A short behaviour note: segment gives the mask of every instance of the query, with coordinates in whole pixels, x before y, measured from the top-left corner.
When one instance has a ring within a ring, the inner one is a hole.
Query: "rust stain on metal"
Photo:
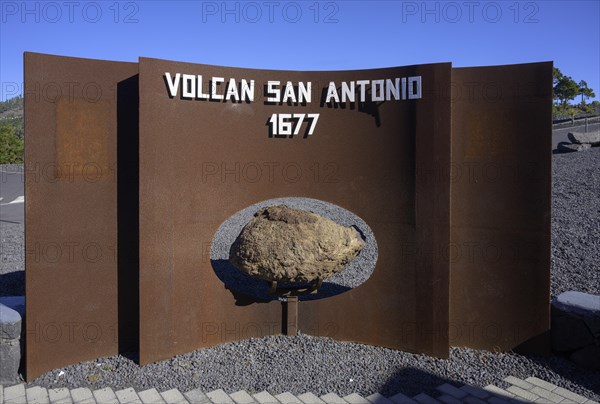
[[[115,180],[108,175],[111,168],[108,161],[109,155],[108,148],[111,143],[110,135],[114,117],[114,102],[106,100],[99,100],[95,102],[79,98],[70,100],[65,97],[56,101],[56,161],[58,166],[66,168],[58,170],[59,176],[63,178],[70,176],[76,177],[80,181],[85,173],[91,178],[96,177],[106,180]]]
[[[114,90],[118,82],[137,74],[137,64],[89,60],[30,53],[24,55],[25,83],[25,238],[27,335],[26,346],[26,376],[28,380],[57,367],[118,353],[118,346],[117,187],[116,176],[107,168],[115,168],[117,161],[117,111]],[[88,99],[81,90],[88,82],[102,89],[101,99]],[[61,90],[57,97],[48,95],[48,88]]]

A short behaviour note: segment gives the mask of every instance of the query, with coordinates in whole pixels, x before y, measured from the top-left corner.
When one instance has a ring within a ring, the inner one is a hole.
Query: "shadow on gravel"
[[[421,393],[425,393],[435,398],[441,394],[434,388],[446,383],[459,387],[461,385],[456,382],[422,370],[413,368],[404,368],[395,373],[381,388],[380,391],[384,396],[389,397],[401,393],[409,397],[412,397]]]
[[[424,393],[434,398],[440,397],[443,393],[435,388],[441,385],[449,384],[459,389],[464,383],[459,382],[445,378],[439,376],[419,369],[411,368],[405,368],[400,370],[383,385],[380,391],[385,397],[391,397],[399,393],[411,398],[419,394]]]
[[[584,387],[596,394],[600,394],[600,371],[594,371],[582,368],[576,365],[565,356],[554,354],[546,357],[526,356],[541,366],[553,372],[574,384]]]
[[[452,380],[418,369],[412,368],[405,368],[399,371],[384,384],[381,388],[379,392],[388,398],[400,393],[411,398],[419,394],[424,393],[434,398],[444,395],[442,391],[435,388],[446,383],[458,389],[466,384],[465,383]],[[471,385],[473,388],[489,394],[489,393],[480,387]]]
[[[0,296],[20,296],[25,295],[25,271],[15,271],[17,272],[12,272],[0,274],[0,285],[3,285],[0,289]]]
[[[572,153],[577,151],[574,150],[569,150],[569,151],[562,149],[562,151],[559,147],[562,145],[569,145],[572,143],[568,142],[560,142],[557,146],[557,148],[552,150],[552,153],[553,155],[558,154],[567,154]]]

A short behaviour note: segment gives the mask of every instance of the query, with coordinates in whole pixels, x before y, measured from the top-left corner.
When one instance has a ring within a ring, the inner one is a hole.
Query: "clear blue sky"
[[[79,57],[136,62],[139,56],[239,67],[297,70],[340,70],[384,67],[450,61],[456,67],[551,61],[565,73],[577,81],[586,80],[600,98],[600,1],[457,1],[453,2],[391,1],[270,1],[122,1],[67,1],[29,2],[1,0],[0,61],[1,100],[14,96],[14,83],[23,83],[22,52],[29,51]]]

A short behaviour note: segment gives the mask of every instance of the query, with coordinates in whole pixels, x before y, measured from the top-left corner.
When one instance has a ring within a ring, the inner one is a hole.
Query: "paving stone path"
[[[534,377],[530,377],[524,380],[511,376],[504,379],[510,386],[504,390],[492,384],[482,388],[465,385],[459,388],[448,384],[437,386],[438,393],[435,397],[422,393],[413,397],[397,394],[391,397],[385,397],[378,393],[365,397],[355,393],[342,397],[333,393],[317,396],[309,392],[296,396],[288,392],[272,395],[267,391],[251,394],[242,390],[229,395],[221,389],[205,393],[199,390],[194,390],[183,393],[176,389],[160,392],[155,389],[150,389],[138,392],[131,388],[115,391],[110,388],[105,388],[93,391],[85,387],[73,389],[62,388],[50,389],[36,386],[27,388],[22,384],[5,387],[0,385],[0,404],[182,404],[395,404],[455,404],[459,403],[482,404],[522,403],[599,404],[563,388]]]

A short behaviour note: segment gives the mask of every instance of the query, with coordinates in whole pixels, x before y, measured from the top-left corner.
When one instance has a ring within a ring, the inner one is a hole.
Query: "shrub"
[[[0,164],[15,164],[24,162],[24,140],[14,135],[14,129],[10,126],[6,125],[1,127],[0,128]]]

